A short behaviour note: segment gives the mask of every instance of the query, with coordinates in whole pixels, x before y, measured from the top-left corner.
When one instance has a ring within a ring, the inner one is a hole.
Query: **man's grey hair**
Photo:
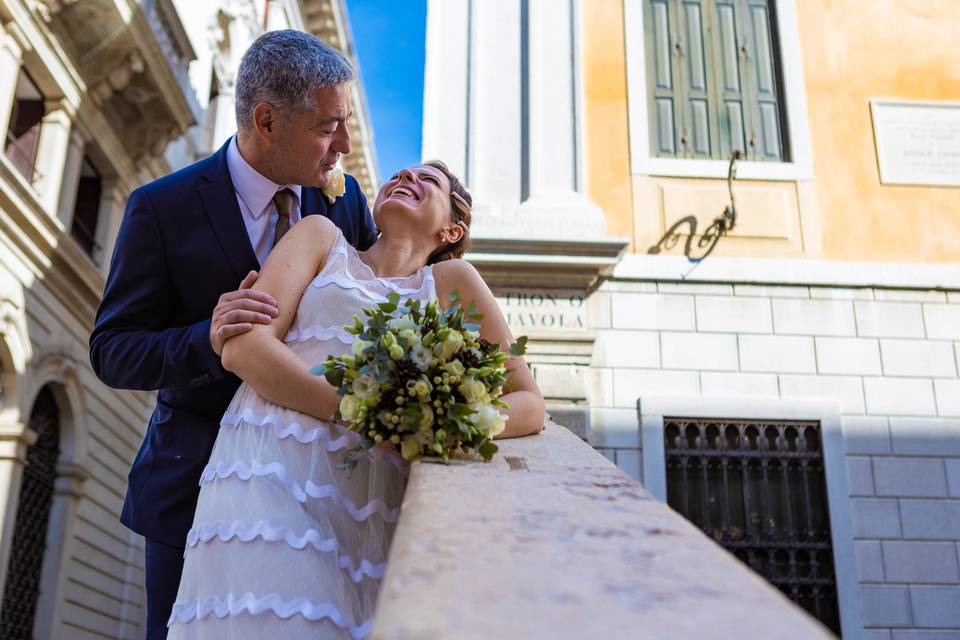
[[[348,60],[338,51],[315,36],[298,31],[288,29],[263,33],[248,49],[241,60],[235,90],[237,128],[243,131],[252,127],[254,107],[260,102],[267,102],[278,108],[286,117],[315,107],[312,90],[354,81],[357,74]]]

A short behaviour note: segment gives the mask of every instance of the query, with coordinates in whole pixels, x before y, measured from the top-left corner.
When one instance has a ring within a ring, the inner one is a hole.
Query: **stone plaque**
[[[514,335],[524,335],[554,332],[572,332],[585,331],[587,327],[587,307],[586,300],[582,292],[559,290],[548,290],[532,289],[530,290],[501,290],[496,292],[496,298]]]
[[[960,103],[895,101],[875,100],[871,104],[875,138],[881,182],[886,184],[960,186]]]

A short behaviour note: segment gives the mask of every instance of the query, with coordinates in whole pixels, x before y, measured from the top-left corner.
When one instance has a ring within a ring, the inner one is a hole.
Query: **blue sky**
[[[405,0],[390,2],[383,0],[346,0],[373,128],[381,182],[385,181],[395,170],[420,161],[424,54],[425,48],[426,0]]]

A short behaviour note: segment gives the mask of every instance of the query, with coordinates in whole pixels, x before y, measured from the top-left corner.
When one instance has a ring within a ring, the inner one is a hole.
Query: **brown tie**
[[[275,228],[275,234],[273,246],[277,244],[290,227],[296,204],[296,198],[294,193],[289,189],[281,189],[274,195],[273,200],[278,212],[278,216]]]

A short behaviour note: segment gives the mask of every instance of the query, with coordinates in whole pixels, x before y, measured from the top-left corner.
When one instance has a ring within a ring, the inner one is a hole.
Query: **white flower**
[[[322,192],[326,197],[330,204],[334,203],[337,197],[342,196],[345,192],[345,176],[341,168],[335,167],[331,172],[326,186],[321,189]]]
[[[461,378],[465,373],[465,368],[463,364],[458,360],[453,360],[444,365],[443,365],[442,369],[454,377]]]
[[[467,403],[472,404],[482,402],[487,396],[487,390],[485,384],[471,376],[466,376],[458,387],[458,389],[462,394]]]
[[[341,415],[345,420],[350,421],[354,420],[357,416],[360,404],[360,403],[356,396],[348,394],[343,396],[339,404],[339,410]]]
[[[462,347],[464,342],[463,337],[458,331],[450,331],[444,340],[438,344],[435,348],[439,357],[444,360],[449,360]]]
[[[409,355],[411,360],[421,371],[425,371],[430,367],[433,357],[431,351],[419,343],[412,347]]]
[[[413,392],[416,395],[423,397],[428,396],[432,390],[432,386],[425,376],[421,376],[412,386]]]
[[[404,330],[416,331],[418,327],[416,323],[410,314],[403,314],[400,316],[392,319],[387,323],[389,328],[399,333]]]
[[[425,431],[429,432],[434,423],[434,413],[431,407],[427,404],[421,404],[420,409],[423,416],[419,425],[420,431]]]
[[[401,342],[408,348],[412,348],[413,346],[421,344],[420,336],[415,331],[408,329],[403,329],[398,332],[398,336]]]
[[[375,344],[371,341],[364,340],[358,337],[353,343],[352,348],[352,352],[355,357],[361,357],[365,349],[374,345]]]
[[[479,404],[470,406],[476,411],[470,417],[471,420],[481,433],[482,433],[490,439],[504,431],[506,419],[502,414],[489,405],[482,405]]]
[[[352,391],[358,398],[365,399],[379,394],[379,384],[375,378],[368,374],[361,374],[352,382]]]
[[[421,444],[417,436],[413,434],[403,436],[401,447],[401,454],[404,459],[411,460],[419,456],[421,448]]]

